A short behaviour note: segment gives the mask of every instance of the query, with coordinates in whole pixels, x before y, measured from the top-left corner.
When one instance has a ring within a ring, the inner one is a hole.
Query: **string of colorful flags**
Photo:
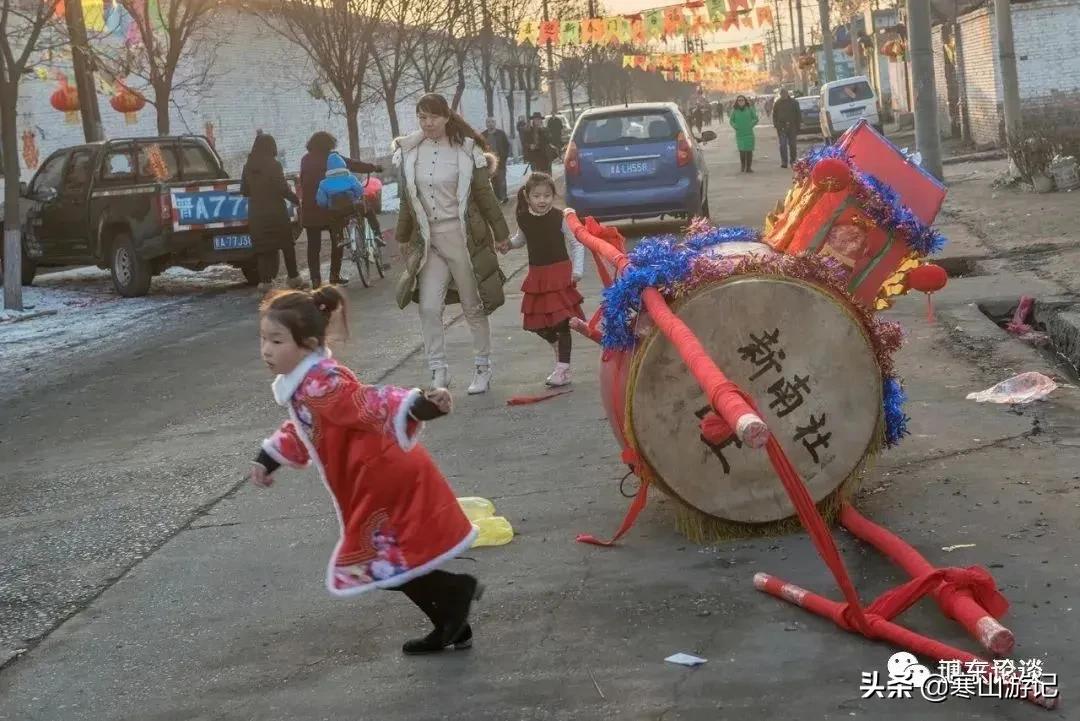
[[[582,19],[552,20],[525,19],[520,23],[516,40],[520,44],[545,45],[549,42],[557,46],[578,45],[638,45],[675,36],[701,37],[708,34],[751,30],[774,26],[775,22],[772,6],[766,4],[756,5],[756,0],[700,0],[686,4],[643,11],[639,14]]]
[[[159,0],[130,0],[123,4],[117,0],[74,0],[81,1],[85,25],[89,33],[96,34],[104,34],[122,39],[126,45],[136,45],[142,42],[140,26],[142,20],[148,17],[155,32],[164,31],[165,24]],[[56,6],[55,13],[58,18],[64,18],[66,11],[65,0],[60,0]]]
[[[622,67],[651,71],[713,72],[726,70],[751,63],[765,61],[765,49],[763,44],[757,43],[730,49],[697,53],[666,53],[623,55]]]

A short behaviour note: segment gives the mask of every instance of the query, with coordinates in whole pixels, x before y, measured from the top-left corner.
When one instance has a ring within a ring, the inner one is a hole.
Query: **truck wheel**
[[[250,286],[257,286],[260,282],[260,276],[257,262],[243,265],[240,268],[245,279],[246,284]]]
[[[114,238],[112,244],[110,268],[114,286],[118,293],[125,297],[139,297],[145,295],[150,287],[152,275],[149,263],[145,260],[138,257],[135,251],[133,242],[127,233],[119,233]]]

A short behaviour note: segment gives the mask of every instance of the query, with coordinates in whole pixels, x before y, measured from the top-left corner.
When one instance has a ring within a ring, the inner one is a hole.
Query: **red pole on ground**
[[[982,659],[972,654],[923,636],[873,614],[865,614],[871,632],[866,636],[876,640],[882,640],[921,656],[935,659],[939,661],[958,660],[965,663]],[[815,614],[832,620],[842,627],[846,627],[841,623],[846,605],[818,595],[794,584],[790,584],[767,573],[757,573],[754,577],[754,585],[756,589],[798,606]],[[1026,691],[1023,699],[1044,708],[1053,709],[1057,707],[1058,696],[1049,697]],[[986,676],[993,679],[993,673],[988,662]]]
[[[961,623],[982,646],[995,655],[1006,656],[1013,650],[1015,640],[1012,632],[997,621],[997,619],[975,601],[970,591],[943,582],[931,594],[945,615]],[[910,545],[886,529],[865,518],[849,505],[845,504],[840,511],[839,522],[856,537],[873,546],[911,576],[916,577],[932,572],[935,568]]]

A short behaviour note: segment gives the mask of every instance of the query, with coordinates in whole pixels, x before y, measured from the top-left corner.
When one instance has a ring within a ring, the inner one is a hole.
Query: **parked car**
[[[38,267],[90,264],[110,270],[116,292],[128,298],[147,294],[153,276],[174,265],[196,270],[224,262],[240,269],[249,285],[258,284],[259,276],[247,222],[247,199],[239,194],[240,180],[229,179],[219,156],[203,137],[193,136],[120,139],[65,148],[50,154],[29,183],[21,185],[20,193],[29,206],[23,226],[23,283],[31,283]],[[298,216],[293,208],[295,231],[299,235]]]
[[[810,135],[821,138],[820,121],[820,100],[818,96],[803,96],[796,99],[800,109],[801,121],[799,135]]]
[[[683,115],[675,103],[640,103],[591,109],[582,114],[575,125],[564,161],[568,205],[584,216],[592,215],[599,220],[629,219],[670,215],[679,217],[708,216],[708,173],[700,145],[694,138]],[[705,130],[700,140],[705,142],[715,139],[715,133]]]
[[[834,140],[858,121],[864,119],[882,133],[883,129],[879,115],[876,95],[866,76],[856,76],[827,83],[822,86],[820,96],[820,125],[823,136],[827,139]]]

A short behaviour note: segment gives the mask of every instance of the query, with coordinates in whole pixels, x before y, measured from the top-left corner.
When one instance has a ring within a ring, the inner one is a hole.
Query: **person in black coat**
[[[242,172],[241,181],[241,194],[249,198],[248,220],[253,246],[258,255],[260,290],[268,290],[273,282],[276,253],[280,250],[284,257],[290,287],[300,289],[305,285],[299,275],[294,244],[293,226],[285,201],[299,205],[299,199],[286,182],[283,169],[277,158],[277,147],[275,139],[270,134],[260,133],[256,137]]]
[[[328,209],[321,208],[316,201],[317,190],[326,173],[328,156],[335,151],[337,139],[328,132],[318,131],[311,136],[306,146],[307,153],[301,159],[300,182],[302,199],[301,216],[307,239],[307,257],[310,277],[313,287],[321,286],[321,248],[322,236],[337,220],[336,215]],[[332,246],[329,283],[337,285],[346,285],[348,280],[341,272],[343,246]],[[344,157],[348,170],[355,173],[383,172],[382,166]],[[378,242],[382,245],[380,221],[372,208],[368,208],[365,217]]]
[[[551,174],[552,166],[551,143],[546,130],[543,126],[543,116],[537,111],[531,117],[531,122],[522,135],[522,142],[525,160],[531,167],[533,171]]]
[[[773,105],[772,112],[772,120],[778,136],[781,164],[781,168],[786,168],[797,160],[797,137],[801,127],[801,110],[796,100],[790,97],[788,90],[782,89],[780,96]]]
[[[507,167],[511,151],[510,141],[506,133],[497,127],[497,122],[495,118],[489,117],[486,122],[486,129],[482,134],[485,141],[490,149],[498,159],[498,165],[492,178],[492,183],[496,196],[500,202],[507,202]]]

